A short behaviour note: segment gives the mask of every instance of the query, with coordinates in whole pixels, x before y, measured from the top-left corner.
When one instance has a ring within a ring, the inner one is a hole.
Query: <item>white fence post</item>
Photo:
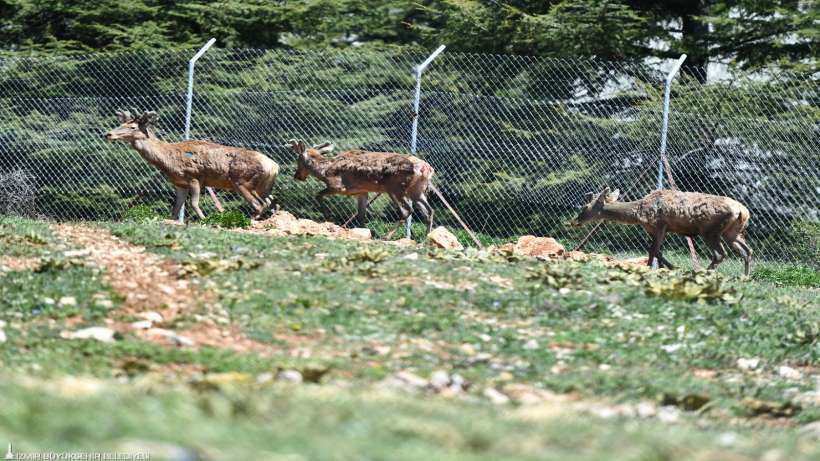
[[[414,102],[413,118],[411,136],[411,154],[415,156],[417,145],[418,121],[419,117],[421,90],[421,81],[423,72],[431,63],[435,58],[445,50],[446,45],[440,45],[433,53],[429,55],[427,59],[415,69],[416,77],[416,82]],[[411,239],[412,209],[411,213],[406,222],[405,227],[405,237]]]
[[[194,75],[194,68],[197,61],[217,40],[212,38],[189,60],[188,73],[188,81],[186,101],[186,109],[184,135],[185,140],[190,140],[190,130],[192,110],[193,89]],[[223,211],[222,206],[212,188],[208,187],[208,191],[212,198],[218,210]],[[181,225],[184,221],[185,208],[184,203],[180,210],[178,218]]]
[[[663,188],[663,181],[664,169],[663,159],[666,153],[667,144],[668,121],[670,106],[670,101],[671,85],[674,78],[688,55],[683,54],[675,63],[670,71],[667,75],[665,82],[661,135],[661,142],[658,168],[657,187],[658,191]],[[654,257],[651,262],[653,270],[658,268],[658,259]]]

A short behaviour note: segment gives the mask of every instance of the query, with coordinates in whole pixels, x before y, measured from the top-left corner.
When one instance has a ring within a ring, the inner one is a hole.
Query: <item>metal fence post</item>
[[[416,82],[414,102],[413,117],[411,136],[411,155],[415,155],[417,146],[418,121],[419,117],[421,90],[421,81],[423,72],[431,63],[435,58],[445,50],[446,45],[440,45],[423,63],[416,67],[415,71],[416,77]],[[405,238],[411,238],[412,211],[406,222],[405,227]]]
[[[664,163],[663,161],[666,154],[667,146],[668,121],[670,106],[670,101],[671,85],[674,78],[688,55],[683,54],[675,63],[665,79],[665,83],[662,120],[661,135],[661,142],[658,168],[657,187],[659,190],[663,188]],[[651,262],[653,270],[658,268],[658,259],[654,257]]]
[[[189,60],[188,73],[188,81],[186,101],[186,109],[184,135],[185,140],[190,140],[190,130],[192,110],[194,71],[195,65],[199,58],[216,42],[216,38],[212,38]],[[212,198],[218,210],[223,212],[223,208],[212,188],[208,187],[208,191]],[[178,218],[180,224],[184,222],[185,207],[184,203],[180,210]]]

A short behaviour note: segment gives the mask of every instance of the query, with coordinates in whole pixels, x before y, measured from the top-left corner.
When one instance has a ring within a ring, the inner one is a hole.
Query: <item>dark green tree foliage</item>
[[[50,2],[35,0],[1,0],[0,5],[0,47],[14,50],[79,51],[92,49],[191,48],[214,36],[221,47],[266,48],[313,48],[358,46],[421,45],[428,49],[445,42],[452,51],[507,53],[560,57],[594,56],[601,59],[640,59],[650,55],[665,58],[688,54],[691,67],[704,69],[709,61],[730,61],[755,68],[773,62],[803,70],[816,69],[820,2],[813,0],[673,0],[661,2],[646,0],[479,0],[228,0],[220,1],[184,0],[77,0]],[[705,72],[691,72],[703,80]]]

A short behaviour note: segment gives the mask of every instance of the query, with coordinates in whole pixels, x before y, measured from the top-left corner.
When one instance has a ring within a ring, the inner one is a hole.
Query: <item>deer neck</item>
[[[149,131],[148,138],[144,139],[133,140],[131,144],[139,153],[144,159],[156,167],[164,171],[171,169],[172,160],[168,154],[167,143],[159,139]]]
[[[640,220],[638,214],[638,202],[613,202],[615,203],[604,204],[601,215],[604,220],[613,221],[625,224],[639,224]]]
[[[314,176],[324,181],[327,179],[326,173],[331,163],[331,159],[323,157],[319,158],[313,157],[308,157],[306,160],[306,165],[309,172]]]

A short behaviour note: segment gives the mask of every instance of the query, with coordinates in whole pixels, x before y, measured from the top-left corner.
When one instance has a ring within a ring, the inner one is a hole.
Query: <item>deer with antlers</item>
[[[358,216],[360,225],[364,223],[369,192],[386,193],[400,210],[400,218],[395,227],[382,238],[389,239],[411,214],[414,206],[428,225],[428,234],[432,230],[434,212],[427,200],[426,193],[431,186],[431,181],[434,171],[430,164],[416,157],[392,152],[374,152],[362,150],[350,150],[329,158],[322,155],[332,152],[335,146],[328,142],[308,148],[302,140],[291,140],[288,144],[297,155],[297,169],[294,176],[296,180],[305,181],[311,175],[323,182],[326,187],[317,195],[320,200],[326,196],[336,194],[354,196],[358,197]]]
[[[611,191],[608,187],[598,194],[588,193],[586,199],[588,203],[582,206],[579,214],[571,224],[579,226],[589,222],[603,220],[638,225],[644,228],[654,239],[649,251],[649,265],[656,257],[659,263],[669,268],[675,268],[662,256],[661,247],[667,232],[692,237],[701,236],[712,252],[711,263],[707,269],[712,270],[726,258],[726,251],[720,239],[724,239],[738,255],[744,259],[744,274],[749,276],[753,252],[743,237],[750,218],[749,210],[741,203],[728,197],[691,192],[684,192],[673,190],[657,190],[636,201],[626,202],[618,202],[619,190]]]
[[[152,111],[140,113],[135,108],[130,111],[117,111],[116,116],[121,125],[104,135],[107,140],[128,142],[148,162],[160,170],[176,188],[176,198],[172,214],[173,219],[177,217],[190,192],[191,204],[200,219],[206,217],[198,205],[202,187],[237,191],[254,209],[256,219],[272,206],[271,191],[279,171],[279,165],[262,153],[242,148],[226,146],[202,140],[196,140],[173,143],[165,142],[156,137],[151,129],[158,119],[157,113]]]

